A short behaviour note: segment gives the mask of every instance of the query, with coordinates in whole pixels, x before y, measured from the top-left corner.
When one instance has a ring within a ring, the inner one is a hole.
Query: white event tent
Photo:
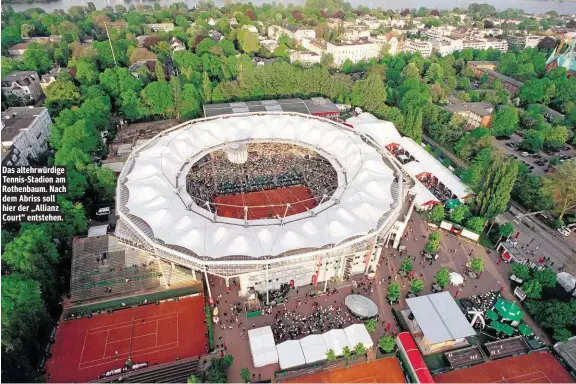
[[[304,365],[307,364],[301,347],[300,341],[294,340],[288,340],[276,346],[278,354],[278,358],[281,370],[287,369]]]
[[[342,356],[344,347],[352,347],[343,329],[334,329],[322,334],[325,345],[328,350],[332,349],[336,356]]]
[[[269,364],[278,363],[278,354],[272,331],[271,326],[269,326],[248,330],[249,344],[252,355],[254,367],[259,368]]]
[[[352,348],[353,348],[361,342],[367,350],[373,347],[373,341],[364,324],[353,324],[343,329],[347,338]]]
[[[305,359],[307,364],[309,364],[324,360],[325,360],[328,349],[326,346],[322,335],[317,334],[315,335],[310,335],[300,340],[301,348],[304,354]]]

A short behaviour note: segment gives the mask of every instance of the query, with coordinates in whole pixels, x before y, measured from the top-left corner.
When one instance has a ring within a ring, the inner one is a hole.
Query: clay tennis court
[[[469,383],[473,382],[512,383],[574,383],[575,381],[555,357],[545,350],[527,355],[522,355],[489,362],[471,367],[433,376],[436,383]]]
[[[309,190],[303,186],[296,186],[294,187],[283,188],[272,190],[268,190],[235,195],[223,196],[214,199],[214,203],[217,207],[217,214],[224,217],[244,219],[245,215],[243,206],[251,207],[248,210],[248,220],[255,220],[280,216],[281,217],[288,216],[304,212],[318,205]],[[292,204],[286,213],[286,203]]]
[[[204,335],[206,331],[203,295],[162,303],[158,305],[152,304],[92,317],[62,322],[58,327],[55,337],[56,341],[51,350],[52,357],[47,360],[46,367],[51,382],[82,382],[95,380],[107,371],[122,367],[130,356],[133,364],[146,362],[151,365],[174,361],[178,358],[192,357],[205,354],[207,339]]]
[[[285,383],[406,383],[402,370],[396,358],[391,358],[386,358],[374,361],[367,364],[359,364],[345,368],[341,368],[327,371],[307,376],[281,381]]]

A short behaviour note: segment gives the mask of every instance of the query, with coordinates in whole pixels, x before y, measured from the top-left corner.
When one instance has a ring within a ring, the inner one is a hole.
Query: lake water
[[[450,9],[457,7],[466,8],[472,3],[483,3],[490,4],[500,10],[508,8],[519,8],[529,13],[544,13],[550,10],[554,10],[561,14],[576,14],[576,1],[567,2],[530,0],[350,0],[351,4],[355,7],[359,5],[363,5],[371,7],[380,7],[394,10],[408,8],[417,8],[424,6],[429,8]],[[51,12],[56,9],[62,9],[66,10],[72,6],[85,4],[87,0],[61,0],[48,3],[30,3],[10,4],[17,11],[22,11],[29,8],[38,7],[43,9],[47,12]],[[140,3],[140,0],[92,0],[98,9],[108,6],[112,6],[119,4],[129,7],[130,5]],[[169,5],[176,0],[156,0],[160,5]],[[197,0],[184,0],[191,8],[197,4]],[[257,0],[252,0],[253,5],[258,5],[271,1]],[[289,2],[296,4],[302,4],[306,0],[293,0]],[[216,5],[223,5],[224,0],[216,0]],[[144,4],[153,4],[154,1],[148,0],[144,0]]]

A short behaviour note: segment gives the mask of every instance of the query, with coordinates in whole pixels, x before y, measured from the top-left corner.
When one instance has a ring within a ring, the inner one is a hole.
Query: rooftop
[[[329,112],[339,113],[338,109],[330,100],[319,97],[306,100],[297,98],[272,100],[253,101],[215,104],[204,105],[204,111],[205,117],[209,117],[234,113],[251,112],[263,112],[274,111],[295,112],[307,114],[312,114],[316,113]]]
[[[21,50],[26,49],[29,43],[24,42],[13,45],[7,49],[10,50]]]
[[[419,326],[422,330],[427,340],[430,344],[434,344],[461,339],[467,337],[476,335],[476,333],[454,300],[449,292],[443,292],[407,299],[406,301]]]
[[[19,134],[21,130],[27,129],[32,122],[42,113],[48,109],[41,107],[36,108],[32,107],[12,107],[2,114],[2,120],[3,126],[1,130],[2,140],[4,142],[10,141]]]
[[[520,87],[524,84],[523,83],[510,77],[490,69],[484,68],[478,68],[482,71],[506,82],[517,86]]]
[[[445,110],[452,113],[469,111],[474,113],[482,117],[491,115],[491,111],[494,107],[489,103],[490,109],[483,105],[488,103],[464,103],[462,104],[457,104],[444,106]]]
[[[562,358],[571,369],[576,371],[576,336],[570,338],[567,342],[554,344],[554,349]]]
[[[7,81],[11,82],[23,80],[29,76],[36,75],[38,74],[34,71],[15,71],[17,72],[12,72],[8,74],[4,77],[2,81]]]

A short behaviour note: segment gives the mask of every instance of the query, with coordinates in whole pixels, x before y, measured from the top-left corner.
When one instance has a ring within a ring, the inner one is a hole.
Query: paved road
[[[516,231],[521,232],[518,241],[521,246],[528,246],[529,251],[534,251],[534,259],[544,256],[549,257],[555,262],[553,268],[558,269],[565,264],[565,271],[576,275],[576,233],[573,232],[569,237],[565,237],[542,222],[535,216],[525,216],[517,219],[517,215],[524,213],[524,211],[512,206],[509,212],[506,212],[500,216],[501,219],[513,223]]]

